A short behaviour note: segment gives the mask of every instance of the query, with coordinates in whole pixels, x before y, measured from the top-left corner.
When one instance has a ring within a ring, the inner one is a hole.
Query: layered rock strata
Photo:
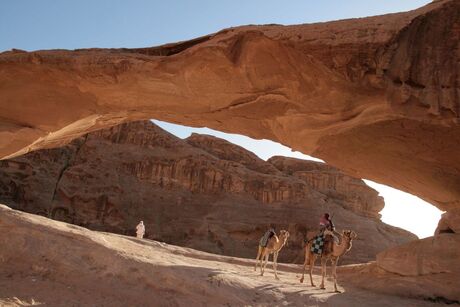
[[[281,255],[281,261],[298,262],[303,260],[303,240],[308,230],[316,230],[320,215],[326,211],[331,212],[339,229],[351,228],[360,234],[353,251],[343,259],[344,263],[369,261],[386,248],[414,239],[414,235],[381,222],[379,212],[384,206],[383,200],[376,191],[365,185],[363,181],[346,175],[338,170],[322,163],[279,157],[264,161],[251,152],[216,137],[195,134],[183,141],[148,121],[125,124],[88,134],[61,148],[35,151],[17,158],[0,161],[0,200],[14,208],[97,230],[126,234],[132,234],[138,221],[143,219],[147,229],[146,237],[215,253],[254,258],[260,236],[272,224],[290,230],[292,241]]]

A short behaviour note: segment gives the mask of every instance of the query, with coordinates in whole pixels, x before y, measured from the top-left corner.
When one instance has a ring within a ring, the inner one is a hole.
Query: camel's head
[[[351,241],[357,238],[357,234],[353,231],[349,230],[343,230],[342,233],[343,237],[347,239],[349,240],[347,241]]]
[[[346,245],[347,243],[346,251],[349,251],[352,247],[352,241],[357,238],[357,234],[353,231],[349,230],[343,230],[342,232],[342,236],[345,242]]]

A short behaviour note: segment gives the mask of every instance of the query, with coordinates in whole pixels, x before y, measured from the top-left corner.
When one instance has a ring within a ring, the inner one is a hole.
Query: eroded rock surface
[[[417,195],[444,210],[450,210],[460,205],[460,164],[459,85],[460,3],[456,0],[442,0],[410,12],[332,22],[291,26],[248,26],[228,29],[190,41],[150,48],[65,50],[26,52],[16,50],[0,54],[0,156],[4,157],[42,148],[59,146],[84,133],[132,120],[154,118],[196,126],[205,126],[226,131],[275,140],[308,154],[318,157],[356,177],[374,180]]]
[[[455,233],[460,234],[460,208],[458,209],[452,210],[443,214],[442,215],[437,228],[435,232],[436,235],[444,233]]]
[[[389,249],[377,255],[377,262],[355,267],[343,268],[347,272],[351,274],[350,284],[381,293],[427,298],[434,301],[444,303],[460,303],[460,281],[458,277],[460,273],[460,235],[449,233],[418,240]]]
[[[146,237],[216,253],[250,258],[255,257],[259,237],[272,224],[290,231],[292,240],[280,257],[281,261],[303,262],[303,240],[308,230],[316,230],[320,215],[326,211],[331,212],[339,229],[350,228],[360,234],[353,250],[343,259],[344,263],[364,262],[375,258],[376,254],[384,249],[417,238],[412,234],[381,222],[379,212],[384,206],[383,200],[376,191],[365,185],[363,181],[346,175],[338,170],[322,163],[279,157],[264,161],[251,152],[216,137],[195,134],[183,141],[148,121],[124,124],[88,134],[61,148],[35,151],[17,158],[0,161],[0,200],[15,208],[94,229],[132,235],[135,225],[142,219],[146,225],[147,231]]]

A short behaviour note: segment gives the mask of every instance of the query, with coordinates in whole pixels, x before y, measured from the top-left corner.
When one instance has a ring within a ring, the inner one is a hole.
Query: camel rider
[[[332,219],[328,213],[325,213],[320,219],[320,235],[322,235],[323,234],[325,229],[327,229],[333,232],[334,235],[333,236],[335,241],[338,243],[339,241],[340,234],[338,234],[335,230],[335,226],[332,220]]]
[[[265,247],[266,247],[269,241],[272,237],[276,235],[275,229],[276,228],[272,227],[268,229],[263,236],[260,241],[260,246]]]
[[[320,219],[320,224],[319,222],[320,228],[320,233],[322,234],[326,228],[327,229],[334,232],[335,228],[335,227],[329,214],[327,213],[325,213]]]

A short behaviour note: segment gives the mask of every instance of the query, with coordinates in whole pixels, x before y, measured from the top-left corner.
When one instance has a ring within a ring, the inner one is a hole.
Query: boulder
[[[460,208],[443,213],[436,229],[435,234],[436,235],[444,233],[460,233]]]
[[[422,298],[429,301],[449,304],[460,303],[460,261],[460,234],[443,234],[411,242],[389,249],[378,254],[376,262],[355,266],[347,266],[338,271],[342,276],[347,275],[350,285],[381,293]]]

